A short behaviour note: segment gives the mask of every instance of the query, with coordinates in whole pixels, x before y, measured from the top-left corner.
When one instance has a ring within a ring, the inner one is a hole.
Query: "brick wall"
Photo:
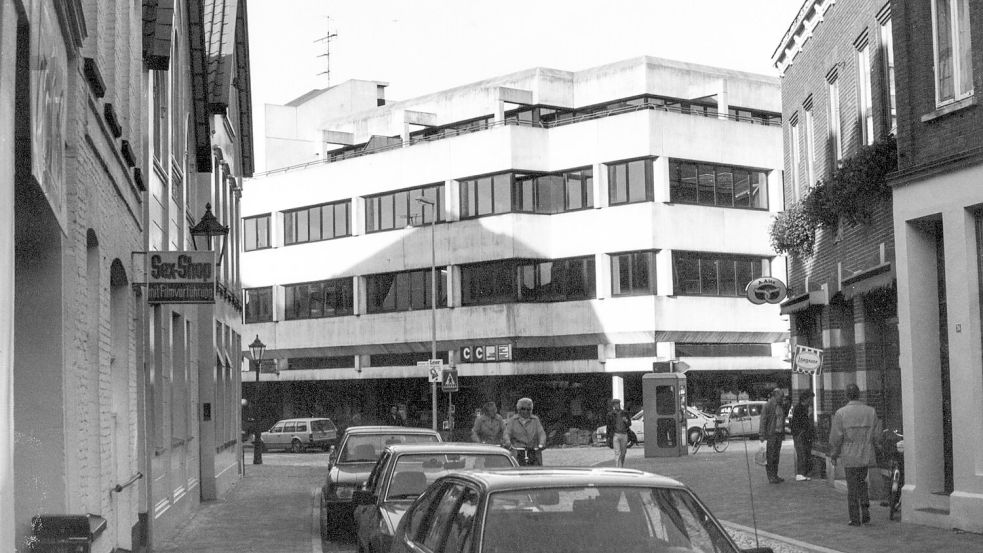
[[[894,16],[897,96],[899,109],[899,170],[913,170],[919,166],[955,154],[980,147],[983,142],[983,106],[976,105],[923,123],[922,117],[936,111],[935,91],[934,55],[931,2],[909,2],[892,0],[892,9]],[[970,1],[969,5],[972,28],[971,32],[974,88],[977,100],[983,87],[983,32],[983,2]]]

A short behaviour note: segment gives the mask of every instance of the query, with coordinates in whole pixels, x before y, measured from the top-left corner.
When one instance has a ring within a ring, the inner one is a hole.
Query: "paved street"
[[[758,544],[774,548],[777,553],[840,553],[880,552],[925,553],[957,551],[983,553],[983,536],[888,521],[887,510],[873,502],[872,524],[858,529],[846,526],[845,494],[819,481],[793,482],[791,472],[793,464],[791,442],[784,443],[780,473],[787,481],[777,486],[766,483],[762,468],[753,464],[753,452],[758,442],[747,442],[749,457],[745,458],[744,442],[734,440],[724,454],[705,449],[695,456],[646,460],[640,447],[629,450],[626,466],[667,475],[690,485],[744,548],[756,546],[753,526],[758,526]],[[173,540],[154,550],[169,552],[247,553],[252,552],[314,553],[327,552],[350,553],[356,550],[351,536],[339,531],[332,534],[327,541],[320,540],[317,513],[319,488],[323,482],[328,458],[324,453],[289,454],[265,453],[263,466],[246,465],[246,476],[226,500],[206,504]],[[561,466],[612,465],[611,452],[606,448],[581,447],[546,450],[543,464]]]

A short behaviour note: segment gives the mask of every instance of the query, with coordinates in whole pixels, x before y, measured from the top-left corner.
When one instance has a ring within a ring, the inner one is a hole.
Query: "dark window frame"
[[[457,179],[459,195],[460,220],[467,220],[516,212],[515,203],[516,174],[527,175],[533,172],[509,170]],[[481,212],[479,201],[481,197],[479,187],[483,181],[487,181],[489,185],[491,212]],[[509,182],[500,188],[509,196],[506,200],[496,199],[496,177],[502,177],[507,175]],[[501,206],[507,206],[506,210],[495,210]]]
[[[371,274],[366,276],[366,313],[373,314],[412,311],[431,309],[431,280],[432,267],[411,270]],[[436,270],[437,274],[437,308],[446,308],[448,304],[446,280],[448,267],[437,266]],[[383,296],[378,295],[382,290],[386,292]],[[421,295],[423,302],[419,302]]]
[[[656,257],[658,250],[638,250],[633,251],[618,252],[609,254],[611,273],[611,293],[613,297],[652,295],[657,294],[657,280]],[[648,284],[644,289],[635,284],[638,270],[638,258],[642,255],[650,256],[645,264],[648,270]],[[627,271],[629,282],[627,291],[616,292],[616,284],[620,283],[620,278],[621,271],[616,271],[616,264],[620,267],[622,258],[627,258],[629,265]]]
[[[650,202],[654,201],[654,155],[609,162],[604,164],[607,170],[608,205],[613,206]],[[642,184],[644,195],[643,199],[631,199],[639,193],[635,191],[639,185],[632,180],[631,165],[640,162],[644,163],[643,183]],[[620,167],[624,167],[624,200],[614,200],[619,196],[615,190],[620,187],[618,173]]]
[[[709,252],[679,251],[673,251],[672,256],[673,284],[673,294],[677,296],[728,297],[743,297],[746,284],[754,279],[765,275],[764,264],[769,258],[746,255]],[[721,277],[720,268],[729,262],[734,269],[733,288],[733,293],[727,293],[721,289]],[[684,282],[682,282],[681,267],[683,263],[690,265],[695,264],[695,271],[690,268],[687,281],[697,284],[697,291],[684,291]],[[748,264],[744,269],[750,268],[749,274],[741,274],[740,261]],[[705,289],[709,279],[715,282],[714,290]]]
[[[272,286],[263,287],[249,288],[243,290],[243,320],[244,324],[269,322],[273,322],[273,313],[274,309],[273,302]],[[253,300],[250,299],[251,292],[266,292],[265,297],[258,297]],[[251,310],[256,309],[251,306],[258,300],[258,313]],[[264,303],[267,309],[263,309]]]
[[[285,303],[284,320],[303,320],[349,316],[354,314],[354,284],[351,276],[301,283],[294,283],[283,286]],[[320,294],[321,300],[320,314],[315,314],[312,298],[315,294]],[[302,299],[297,297],[297,293],[306,295],[306,316],[302,316],[300,306]],[[333,303],[331,314],[327,314],[328,310],[327,300],[329,292],[337,298]],[[312,287],[320,289],[312,293]]]
[[[351,199],[322,203],[283,211],[283,244],[286,246],[337,239],[351,236]],[[321,211],[327,207],[332,207],[332,223],[330,228],[331,236],[325,237],[324,219],[321,215]],[[336,234],[338,208],[343,206],[345,213],[345,234]],[[311,225],[310,221],[316,209],[319,229],[319,238],[311,239],[309,231]],[[305,239],[299,239],[302,230],[298,224],[302,218],[307,227]]]
[[[385,192],[364,197],[365,213],[364,227],[366,234],[389,231],[405,228],[411,223],[418,225],[430,224],[433,210],[437,213],[436,223],[446,222],[444,200],[445,183],[434,183],[426,185]],[[421,196],[435,202],[435,208],[426,207],[414,199]],[[391,205],[385,206],[391,211],[387,220],[391,225],[383,225],[383,207],[387,202]],[[405,199],[405,205],[402,212],[396,204],[399,198]],[[407,219],[400,224],[398,217]]]
[[[272,242],[270,233],[271,227],[271,220],[272,218],[270,213],[247,217],[242,218],[243,230],[243,247],[245,252],[272,248]],[[259,225],[261,219],[265,219],[266,235],[266,245],[262,246],[259,245]],[[253,243],[257,245],[252,248],[248,247],[250,240],[250,231],[252,231]]]
[[[669,163],[669,175],[670,203],[760,211],[768,211],[768,177],[771,170],[736,165],[713,163],[686,159],[670,158]],[[718,185],[719,175],[728,174],[728,169],[731,176],[730,185],[730,202],[719,202],[720,191],[726,187]],[[738,176],[741,172],[747,175],[747,197],[748,205],[738,205]],[[706,174],[702,169],[712,169],[713,182],[709,186],[714,199],[709,203],[701,200],[700,194],[707,191],[706,184],[701,177]],[[688,170],[695,167],[697,171],[688,177],[683,174],[689,174]],[[759,206],[753,205],[755,197],[763,205]],[[759,178],[755,195],[754,181]],[[697,179],[691,184],[685,180],[692,178]]]

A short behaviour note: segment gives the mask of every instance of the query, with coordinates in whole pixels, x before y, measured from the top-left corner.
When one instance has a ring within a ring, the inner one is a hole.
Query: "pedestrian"
[[[607,445],[614,450],[615,463],[616,467],[623,467],[628,445],[628,433],[631,425],[631,421],[627,412],[623,410],[619,399],[614,398],[609,401],[609,410],[607,416],[606,430],[607,434]]]
[[[766,442],[766,473],[769,482],[775,484],[781,483],[785,480],[778,476],[778,467],[782,442],[784,438],[784,424],[785,414],[783,398],[784,394],[782,388],[775,388],[762,411],[759,433],[761,440]]]
[[[829,439],[831,460],[836,465],[842,464],[846,477],[849,520],[849,526],[858,526],[869,523],[869,498],[867,480],[869,466],[876,466],[875,449],[881,434],[881,423],[874,409],[859,400],[860,390],[856,384],[849,384],[846,388],[847,404],[836,411],[832,420]]]
[[[393,405],[385,419],[386,425],[397,426],[404,426],[403,421],[399,414],[397,405]]]
[[[474,442],[498,445],[504,445],[504,437],[505,421],[502,416],[498,414],[496,402],[490,401],[483,405],[476,419],[472,430],[471,437]]]
[[[813,391],[805,391],[799,396],[799,400],[793,409],[790,423],[796,456],[796,481],[807,481],[811,480],[809,475],[811,471],[812,448],[815,430],[811,409],[811,401],[814,396]]]
[[[504,436],[505,447],[516,451],[516,457],[521,460],[525,457],[527,464],[542,465],[540,451],[546,446],[546,434],[543,426],[538,417],[532,413],[533,407],[533,401],[529,398],[520,398],[516,405],[517,413],[508,419],[505,427]]]

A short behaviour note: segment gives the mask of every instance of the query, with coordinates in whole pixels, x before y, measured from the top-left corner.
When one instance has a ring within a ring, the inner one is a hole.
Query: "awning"
[[[841,285],[841,291],[845,299],[851,299],[856,296],[868,293],[875,290],[889,287],[894,283],[896,275],[891,262],[886,262],[864,271],[860,272],[842,280]]]
[[[791,363],[775,357],[765,356],[756,356],[752,357],[680,357],[676,364],[676,372],[701,371],[768,371],[791,370]]]
[[[829,305],[829,296],[825,286],[821,289],[808,292],[791,298],[785,301],[780,304],[780,310],[781,314],[788,314],[802,311],[816,305]]]

